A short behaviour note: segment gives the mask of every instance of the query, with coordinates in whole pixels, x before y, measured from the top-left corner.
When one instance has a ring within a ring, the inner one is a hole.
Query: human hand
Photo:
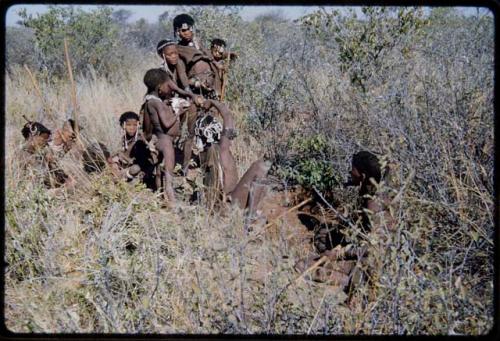
[[[208,99],[204,99],[204,103],[203,101],[202,107],[206,110],[210,109],[210,107],[211,107],[213,103],[212,104],[212,100]]]
[[[193,100],[194,104],[197,106],[201,106],[204,104],[205,98],[204,100],[203,96],[198,95],[194,95]]]

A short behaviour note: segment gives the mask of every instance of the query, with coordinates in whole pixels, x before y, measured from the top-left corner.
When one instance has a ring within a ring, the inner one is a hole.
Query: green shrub
[[[338,60],[341,70],[348,73],[352,84],[358,87],[364,92],[366,91],[366,82],[373,74],[373,67],[378,67],[384,56],[394,49],[399,49],[404,55],[408,54],[414,39],[419,37],[422,32],[422,28],[428,22],[422,17],[423,12],[414,8],[365,7],[361,8],[363,15],[360,19],[353,8],[349,9],[349,15],[342,15],[339,11],[335,10],[330,13],[323,11],[318,11],[301,18],[301,23],[308,33],[317,37],[327,46],[326,40],[334,40],[338,47]]]
[[[27,65],[32,69],[38,66],[38,62],[33,47],[35,43],[34,40],[34,35],[32,30],[22,27],[7,27],[6,30],[6,65],[6,69],[11,72],[14,65]]]
[[[329,192],[334,187],[338,186],[342,181],[341,175],[337,171],[332,165],[330,161],[333,152],[332,148],[328,145],[327,140],[323,135],[315,135],[315,136],[304,138],[293,138],[290,144],[293,155],[284,165],[278,166],[277,173],[292,184],[298,184],[309,190],[315,188],[322,192]]]
[[[67,38],[73,68],[77,73],[82,72],[86,74],[89,64],[99,73],[107,74],[116,69],[121,61],[120,55],[123,50],[118,39],[118,28],[111,16],[113,11],[106,7],[100,7],[94,11],[88,12],[72,7],[49,6],[49,10],[45,13],[35,16],[27,14],[26,9],[21,10],[19,14],[25,27],[30,28],[34,31],[37,52],[41,60],[43,68],[50,70],[53,75],[60,76],[66,73],[64,46],[64,39]]]

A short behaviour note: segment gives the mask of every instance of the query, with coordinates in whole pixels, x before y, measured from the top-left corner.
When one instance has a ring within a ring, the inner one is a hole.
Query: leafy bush
[[[19,14],[25,27],[30,28],[34,31],[36,46],[36,51],[42,63],[42,67],[58,77],[66,73],[64,47],[64,39],[67,38],[73,68],[79,72],[86,73],[90,64],[98,73],[108,74],[116,70],[120,65],[123,50],[122,45],[118,39],[118,29],[111,16],[113,11],[106,7],[101,7],[93,11],[88,12],[72,7],[49,6],[49,10],[45,13],[36,16],[28,15],[25,9],[21,10]]]
[[[10,72],[15,65],[22,65],[26,64],[31,69],[37,69],[39,65],[34,47],[35,43],[34,35],[32,30],[22,27],[6,27],[6,69]]]
[[[338,60],[341,71],[348,72],[352,83],[366,91],[366,82],[368,78],[375,74],[385,56],[395,47],[407,56],[414,40],[422,34],[422,27],[428,22],[422,18],[423,13],[421,9],[400,7],[399,9],[388,7],[362,7],[363,18],[358,18],[354,9],[349,8],[348,15],[342,15],[337,9],[329,13],[322,10],[303,17],[299,20],[309,33],[317,38],[327,46],[331,46],[332,40],[338,45]]]
[[[330,160],[333,153],[332,149],[323,135],[318,135],[311,137],[297,137],[291,141],[291,150],[293,150],[293,156],[283,165],[278,167],[277,173],[290,183],[298,184],[302,186],[307,190],[311,190],[314,188],[322,192],[329,192],[335,187],[341,184],[342,180],[341,174],[334,168]]]

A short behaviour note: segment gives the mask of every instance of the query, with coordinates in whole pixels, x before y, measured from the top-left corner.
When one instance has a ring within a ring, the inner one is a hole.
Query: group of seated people
[[[176,204],[176,198],[172,183],[176,162],[182,163],[182,174],[186,175],[194,157],[201,161],[201,166],[207,166],[208,158],[213,162],[208,166],[217,168],[219,187],[223,200],[235,203],[244,208],[248,206],[252,183],[266,176],[271,164],[261,159],[255,161],[241,179],[238,178],[236,163],[230,149],[232,141],[237,135],[234,118],[227,105],[221,102],[223,73],[227,68],[227,64],[236,54],[224,52],[225,42],[220,39],[213,39],[210,52],[203,48],[194,35],[194,19],[185,13],[174,18],[174,29],[179,41],[163,40],[158,43],[157,51],[162,60],[161,67],[148,70],[144,76],[144,83],[147,89],[139,114],[129,110],[118,118],[123,132],[120,152],[111,156],[103,144],[82,147],[80,153],[92,161],[83,164],[95,171],[103,168],[103,159],[110,168],[113,175],[129,180],[140,178],[150,189],[163,191],[168,207]],[[28,142],[25,151],[46,149],[51,152],[45,155],[45,164],[51,171],[49,177],[55,186],[63,184],[70,187],[74,179],[57,166],[55,154],[71,150],[78,138],[78,129],[73,128],[74,120],[68,120],[62,130],[57,130],[52,139],[50,130],[40,123],[28,121],[23,130],[23,135]],[[90,167],[97,162],[99,167]]]
[[[129,181],[138,180],[154,191],[161,190],[168,206],[175,207],[177,200],[173,185],[176,163],[181,165],[180,176],[186,176],[193,164],[199,167],[215,167],[219,186],[212,188],[221,201],[233,203],[244,209],[253,209],[264,194],[259,182],[265,179],[272,163],[264,158],[257,159],[240,179],[238,175],[236,163],[231,151],[232,140],[237,136],[234,118],[228,106],[221,101],[224,90],[222,85],[227,64],[235,55],[224,51],[225,42],[214,38],[210,51],[205,50],[194,36],[194,20],[188,15],[182,14],[174,18],[174,29],[179,41],[163,40],[158,43],[157,51],[162,61],[161,67],[148,70],[143,79],[147,91],[139,113],[128,111],[119,116],[119,123],[123,133],[120,142],[120,152],[111,155],[103,144],[84,141],[80,132],[82,128],[71,118],[53,133],[41,123],[28,121],[22,129],[22,134],[26,141],[23,150],[30,170],[41,166],[44,170],[44,183],[50,187],[73,187],[78,180],[76,175],[60,165],[60,160],[68,153],[75,153],[87,173],[101,171],[108,168],[115,177]],[[382,179],[380,163],[374,153],[360,152],[353,156],[350,184],[360,186],[361,208],[376,214],[380,213],[387,226],[392,227],[395,223],[385,208],[388,201],[370,199],[365,196],[375,194],[376,186]],[[329,278],[339,277],[337,281],[347,285],[347,277],[342,277],[342,271],[352,272],[352,263],[348,262],[350,257],[361,258],[366,250],[344,247],[331,250],[322,250],[321,254],[335,260],[342,257],[347,264],[335,263],[334,268],[322,267],[318,271],[327,271]],[[314,256],[298,265],[299,271],[305,271],[320,258]],[[315,278],[321,278],[325,274],[318,273]],[[365,221],[362,226],[369,226],[371,222]]]

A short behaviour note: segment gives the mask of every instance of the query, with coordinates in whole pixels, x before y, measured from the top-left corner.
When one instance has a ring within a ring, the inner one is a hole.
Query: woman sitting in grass
[[[29,121],[24,126],[21,131],[25,141],[20,154],[21,166],[22,169],[37,178],[42,178],[45,185],[50,188],[58,187],[71,182],[68,176],[60,167],[57,161],[57,157],[51,148],[49,148],[49,143],[51,135],[51,131],[39,122],[33,122]]]

